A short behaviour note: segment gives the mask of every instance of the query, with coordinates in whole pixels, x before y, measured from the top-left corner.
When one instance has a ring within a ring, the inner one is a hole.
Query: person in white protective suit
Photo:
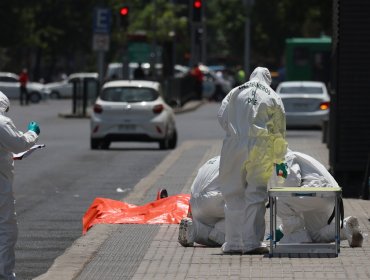
[[[270,88],[271,76],[268,68],[257,67],[252,73],[248,82],[231,90],[224,99],[218,112],[218,121],[226,133],[221,152],[219,175],[219,182],[225,203],[225,242],[222,247],[223,253],[264,253],[268,252],[266,245],[262,243],[265,231],[265,203],[267,199],[267,183],[273,171],[273,164],[282,162],[286,151],[287,144],[285,140],[286,124],[284,107],[280,97]]]
[[[17,130],[11,119],[5,116],[5,113],[8,112],[10,104],[8,98],[0,91],[0,279],[15,279],[14,269],[15,263],[15,246],[18,232],[15,211],[15,203],[12,189],[14,164],[13,159],[13,153],[19,153],[27,150],[33,146],[36,142],[40,131],[38,124],[34,122],[31,122],[28,127],[28,131],[24,133]]]
[[[326,243],[335,241],[335,224],[332,220],[332,215],[335,204],[334,198],[308,197],[299,198],[295,197],[277,197],[277,215],[281,218],[282,222],[280,228],[284,235],[280,241],[282,243],[300,243],[305,242]],[[269,187],[338,187],[337,182],[321,163],[309,155],[302,153],[288,150],[285,160],[283,168],[277,168],[269,182]],[[363,237],[357,217],[350,216],[344,219],[343,224],[339,237],[343,240],[347,239],[350,247],[362,247]],[[281,171],[285,168],[285,172]]]
[[[195,242],[202,245],[211,246],[219,246],[223,244],[225,239],[224,210],[225,203],[220,191],[220,187],[217,183],[219,172],[219,167],[220,157],[216,156],[208,161],[199,169],[191,187],[191,194],[190,201],[191,217],[183,218],[180,223],[178,241],[183,247],[193,246]]]
[[[225,203],[221,194],[219,184],[217,183],[220,157],[216,156],[208,161],[200,168],[192,185],[190,202],[191,210],[191,217],[184,218],[180,221],[178,240],[181,245],[185,247],[192,246],[196,243],[207,246],[221,246],[225,241],[225,222],[224,207]],[[333,199],[317,198],[284,198],[279,198],[278,214],[282,219],[284,225],[280,227],[285,234],[280,242],[287,243],[314,242],[334,242],[335,229],[333,221],[328,224],[330,215],[333,211],[334,205]],[[278,172],[274,173],[269,182],[269,187],[298,187],[311,186],[323,187],[338,186],[334,179],[320,162],[305,154],[288,150],[284,163],[287,167],[285,178]],[[344,219],[344,225],[341,231],[341,240],[348,240],[350,247],[358,247],[362,245],[363,238],[357,218],[351,216]]]

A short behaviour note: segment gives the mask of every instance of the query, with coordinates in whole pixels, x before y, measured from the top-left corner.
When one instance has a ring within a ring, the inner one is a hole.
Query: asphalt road
[[[20,107],[15,100],[9,114],[20,131],[26,128],[29,121],[33,120],[40,123],[41,133],[39,143],[46,144],[46,149],[33,153],[30,157],[15,163],[16,174],[14,188],[19,227],[19,237],[16,249],[16,271],[18,279],[31,279],[47,271],[56,257],[60,255],[81,235],[83,214],[96,197],[104,197],[114,199],[123,199],[137,183],[155,168],[171,151],[159,151],[157,143],[112,143],[110,150],[89,150],[89,119],[61,118],[58,113],[69,113],[71,109],[71,100],[52,100],[38,104],[33,104],[27,107]],[[200,139],[221,140],[224,134],[216,119],[219,103],[207,103],[195,111],[176,115],[176,119],[179,138],[179,146],[183,141]],[[303,130],[301,131],[289,131],[288,135],[294,145],[294,140],[310,139],[319,143],[321,138],[321,130]]]

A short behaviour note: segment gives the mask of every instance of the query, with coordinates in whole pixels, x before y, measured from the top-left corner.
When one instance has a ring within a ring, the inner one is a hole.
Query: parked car
[[[285,109],[287,126],[315,126],[322,127],[324,120],[328,120],[329,116],[330,99],[325,83],[313,81],[287,81],[279,84],[276,90],[277,94],[279,94],[282,99]]]
[[[118,80],[116,79],[122,80],[123,78],[123,64],[120,62],[112,62],[114,63],[109,63],[107,68],[106,75],[106,79],[107,81],[112,80]],[[135,62],[131,62],[129,63],[128,72],[128,78],[130,79],[134,79],[134,72],[137,67],[138,69],[139,63]],[[150,78],[151,71],[151,67],[150,63],[146,62],[141,64],[141,66],[143,70],[146,77]],[[159,77],[162,75],[162,64],[158,63],[155,66],[156,75]]]
[[[97,99],[93,107],[93,112],[91,116],[91,149],[108,149],[111,142],[124,141],[159,142],[159,149],[175,149],[177,142],[177,134],[174,113],[171,107],[165,103],[162,97],[162,89],[159,82],[132,80],[117,80],[105,83],[102,88],[100,95]]]
[[[123,64],[119,62],[112,62],[114,63],[109,63],[107,68],[106,75],[106,80],[123,79]],[[190,68],[186,66],[182,65],[176,65],[178,64],[174,65],[174,76],[177,77],[182,77],[189,73]],[[128,68],[129,74],[129,79],[134,79],[134,73],[135,69],[139,66],[139,64],[135,62],[131,62],[130,64],[129,62],[129,70]],[[151,72],[150,66],[151,68],[150,63],[142,63],[141,67],[142,67],[145,75],[149,80],[150,78],[150,70]],[[156,71],[156,75],[161,77],[163,69],[163,65],[159,63],[155,65]]]
[[[73,80],[77,79],[81,79],[88,78],[98,79],[98,73],[92,72],[83,72],[79,73],[74,73],[69,75],[68,78],[58,82],[49,83],[45,85],[46,89],[48,89],[50,93],[50,98],[54,99],[67,98],[71,98],[73,94]]]
[[[182,65],[177,64],[175,65],[174,66],[174,77],[176,78],[180,78],[184,77],[189,74],[190,68],[190,67]]]
[[[229,92],[232,88],[233,84],[222,75],[218,74],[205,65],[200,65],[200,69],[203,73],[204,74],[203,85],[203,98],[212,99],[216,101],[221,101]]]
[[[0,90],[10,99],[19,99],[20,95],[20,90],[19,75],[9,72],[0,72]],[[28,82],[26,87],[27,87],[30,102],[34,103],[38,103],[42,99],[46,98],[50,92],[45,87],[43,84],[34,82]]]

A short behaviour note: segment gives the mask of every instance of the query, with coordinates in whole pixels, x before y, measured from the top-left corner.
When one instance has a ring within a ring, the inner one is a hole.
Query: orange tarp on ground
[[[83,220],[83,235],[95,224],[179,224],[182,218],[186,217],[188,213],[190,196],[189,194],[180,194],[160,199],[140,206],[106,198],[96,198],[84,215]]]

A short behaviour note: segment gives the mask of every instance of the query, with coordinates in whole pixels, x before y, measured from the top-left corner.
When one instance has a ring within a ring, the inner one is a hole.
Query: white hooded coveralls
[[[272,173],[274,163],[279,163],[283,161],[287,145],[285,141],[286,124],[284,107],[280,97],[270,88],[271,78],[269,70],[258,66],[250,76],[250,81],[232,90],[224,99],[218,113],[218,121],[226,133],[221,152],[219,175],[219,182],[225,202],[225,223],[226,229],[225,243],[222,248],[225,253],[234,251],[243,252],[251,251],[261,246],[265,231],[265,202],[267,198],[267,183]]]
[[[214,246],[216,245],[221,246],[224,242],[225,236],[224,215],[224,207],[225,203],[221,194],[219,185],[217,183],[219,172],[219,165],[220,157],[217,156],[207,161],[199,170],[196,177],[191,187],[191,195],[190,202],[192,217],[194,228],[194,241],[201,245]]]
[[[298,198],[294,197],[282,197],[277,199],[277,213],[282,221],[282,228],[284,235],[281,242],[285,243],[314,242],[333,242],[335,239],[335,226],[333,222],[328,225],[328,221],[334,209],[335,201],[331,198],[309,197]],[[288,150],[285,158],[285,162],[287,167],[287,177],[284,178],[274,173],[269,182],[269,187],[338,187],[337,182],[321,163],[309,155],[302,153]],[[341,238],[345,239],[344,233],[341,232]]]
[[[13,153],[19,153],[27,150],[33,146],[36,142],[38,135],[32,131],[28,131],[25,133],[18,131],[11,119],[4,115],[9,105],[9,99],[0,91],[0,279],[15,279],[14,269],[15,263],[15,254],[14,249],[17,238],[17,225],[15,211],[15,202],[12,189],[14,164],[13,157]]]
[[[191,195],[190,202],[192,213],[192,217],[194,228],[194,241],[200,244],[208,246],[223,245],[225,238],[224,207],[225,203],[221,194],[218,183],[219,165],[220,157],[217,156],[207,161],[199,170],[196,177],[191,187]],[[332,198],[295,198],[286,197],[278,199],[278,215],[282,219],[283,225],[284,237],[281,242],[289,243],[306,242],[333,242],[335,233],[334,223],[327,224],[329,218],[332,213],[334,206],[334,202]],[[305,154],[288,150],[284,162],[287,167],[287,178],[280,177],[274,172],[269,182],[269,187],[303,187],[307,186],[314,187],[324,187],[339,186],[334,179],[322,164],[313,158]],[[342,229],[341,234],[341,239],[347,239]]]

